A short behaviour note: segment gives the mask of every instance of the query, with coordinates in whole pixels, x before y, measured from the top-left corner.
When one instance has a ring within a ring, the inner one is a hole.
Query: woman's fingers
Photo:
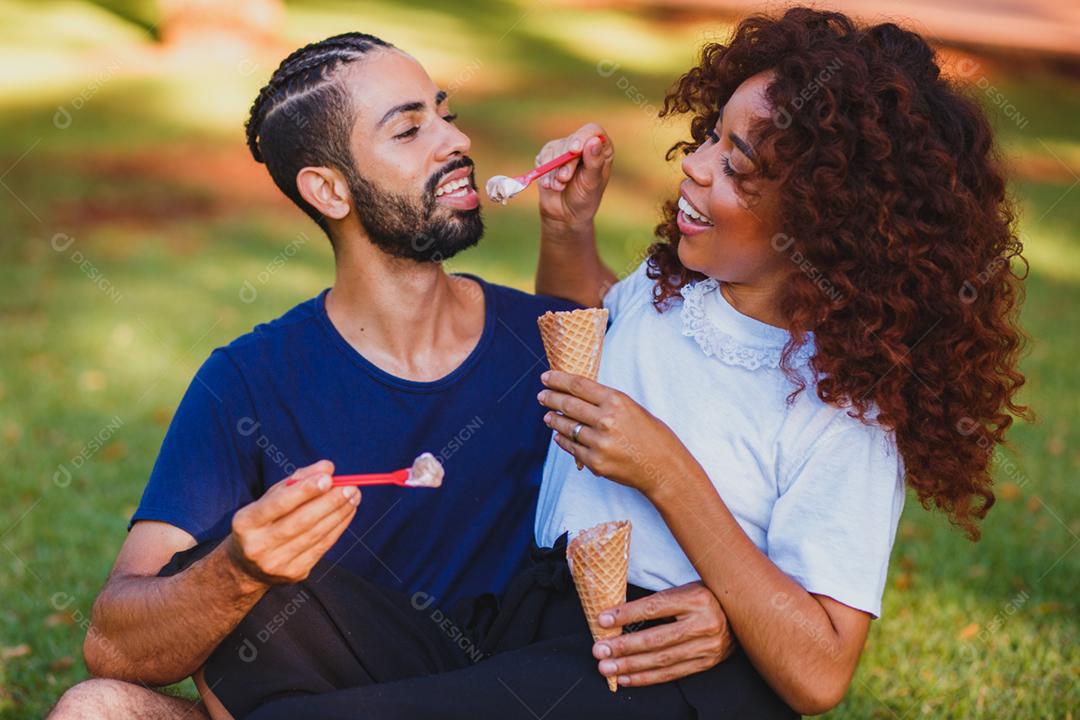
[[[614,659],[652,652],[700,637],[703,633],[695,632],[684,620],[624,634],[620,636],[595,643],[593,649],[593,656],[601,660],[610,658]]]
[[[594,646],[594,656],[599,659],[614,658],[652,651],[700,638],[713,638],[720,647],[731,645],[730,631],[722,608],[711,591],[699,581],[658,592],[601,612],[599,621],[602,626],[609,627],[614,625],[631,626],[636,623],[667,618],[677,618],[671,622],[597,642]]]
[[[596,456],[595,451],[585,446],[573,442],[570,438],[566,437],[559,433],[556,433],[553,438],[557,445],[571,455],[580,463],[586,466],[598,476],[604,475],[596,461]]]
[[[638,687],[668,682],[707,670],[717,664],[715,661],[701,658],[680,662],[670,666],[629,674],[621,673],[617,676],[619,685],[625,687]]]
[[[613,390],[597,382],[586,377],[555,370],[548,370],[541,375],[541,381],[548,388],[573,395],[583,399],[595,405],[599,405]]]
[[[595,431],[585,423],[583,423],[576,440],[573,435],[574,429],[578,424],[579,421],[573,418],[558,414],[554,412],[547,412],[544,417],[545,424],[554,429],[562,435],[586,447],[592,447],[594,438]]]
[[[538,167],[552,159],[563,152],[567,141],[566,137],[559,139],[550,141],[542,147],[540,153],[537,154],[534,167]]]
[[[598,620],[602,627],[611,627],[617,623],[624,626],[647,621],[676,617],[697,608],[691,602],[700,602],[707,599],[700,593],[709,591],[700,583],[691,583],[686,585],[665,589],[605,610],[600,613]]]
[[[579,421],[591,426],[596,427],[601,415],[600,408],[593,404],[572,395],[552,390],[542,390],[537,397],[540,403],[552,410],[560,412],[577,422]]]
[[[573,170],[576,166],[577,160],[575,159],[563,166],[547,173],[537,181],[542,188],[561,192],[565,187],[565,183],[569,181],[573,174]],[[550,141],[544,145],[541,151],[536,157],[535,168],[563,154],[570,148],[571,137]],[[569,173],[566,172],[569,167]]]
[[[595,165],[601,168],[606,149],[610,155],[610,143],[598,139],[598,135],[604,130],[593,122],[584,126],[570,136],[546,143],[535,159],[537,167],[569,151],[581,152],[592,151],[591,155],[583,161],[591,169]],[[563,191],[572,180],[583,160],[584,154],[572,159],[560,167],[548,173],[538,180],[541,187],[558,192]]]
[[[686,661],[705,660],[710,661],[710,667],[720,661],[721,648],[714,638],[699,638],[655,651],[636,654],[618,658],[604,659],[599,662],[599,670],[604,676],[621,675],[629,675],[654,670],[666,669]]]

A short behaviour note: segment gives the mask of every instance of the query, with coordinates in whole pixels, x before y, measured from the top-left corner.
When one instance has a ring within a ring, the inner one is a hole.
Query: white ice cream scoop
[[[505,205],[509,199],[522,191],[527,187],[527,183],[517,177],[510,177],[501,175],[497,175],[489,179],[486,184],[486,190],[490,198],[494,201]]]
[[[581,155],[581,151],[569,151],[524,174],[512,177],[501,175],[490,177],[485,186],[486,191],[492,200],[505,205],[507,201],[524,190],[535,180]],[[597,135],[603,143],[606,139],[605,135]]]
[[[414,460],[413,464],[409,471],[409,476],[405,482],[405,486],[420,487],[440,487],[444,474],[444,469],[441,463],[429,452],[424,452]]]

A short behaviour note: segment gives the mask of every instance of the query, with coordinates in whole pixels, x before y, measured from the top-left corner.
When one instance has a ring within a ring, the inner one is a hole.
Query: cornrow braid
[[[342,66],[360,59],[373,49],[395,47],[388,42],[367,33],[349,32],[309,44],[293,52],[283,60],[254,100],[245,127],[248,147],[255,161],[265,164],[278,187],[330,235],[328,228],[321,214],[301,197],[296,186],[296,174],[304,166],[335,166],[347,172],[353,167],[348,141],[352,120],[350,96],[337,80],[337,72]]]

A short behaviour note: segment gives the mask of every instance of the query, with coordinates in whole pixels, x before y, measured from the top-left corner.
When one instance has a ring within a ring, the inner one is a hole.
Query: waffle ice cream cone
[[[616,637],[622,633],[622,626],[604,628],[599,625],[598,616],[601,611],[623,603],[626,599],[631,524],[628,520],[604,523],[578,533],[567,545],[567,560],[594,640]],[[607,677],[609,689],[614,693],[617,689],[617,678]]]
[[[538,323],[547,356],[552,369],[596,379],[598,372],[603,341],[608,315],[607,308],[587,308],[572,311],[548,312],[538,318]]]
[[[549,364],[552,369],[579,375],[596,380],[599,369],[603,342],[608,316],[607,308],[587,308],[571,311],[547,312],[537,320]],[[579,470],[584,466],[578,461],[577,466]]]

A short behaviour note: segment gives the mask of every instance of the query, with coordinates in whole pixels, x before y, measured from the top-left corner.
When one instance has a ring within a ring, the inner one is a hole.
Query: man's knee
[[[109,708],[118,698],[123,696],[125,682],[105,679],[91,679],[74,685],[64,693],[48,718],[52,720],[65,720],[69,718],[107,718]]]
[[[164,720],[186,718],[193,720],[207,717],[201,705],[179,698],[170,697],[142,686],[111,679],[95,678],[77,684],[66,691],[48,716],[49,720],[94,720],[100,718],[148,718]]]

